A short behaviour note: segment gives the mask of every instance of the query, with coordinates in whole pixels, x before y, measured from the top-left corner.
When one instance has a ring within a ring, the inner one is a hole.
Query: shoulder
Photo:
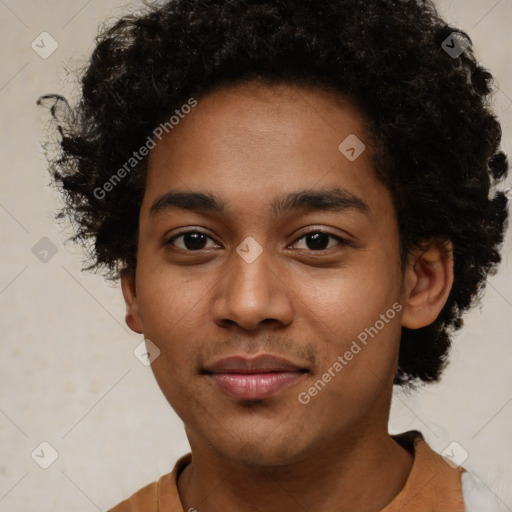
[[[147,485],[136,492],[131,496],[117,505],[113,508],[108,510],[108,512],[157,512],[157,494],[158,490],[157,487],[158,483],[156,481]]]
[[[466,507],[465,512],[498,512],[508,510],[493,491],[486,485],[466,470],[462,473],[461,478],[462,488],[465,506]]]
[[[177,460],[171,473],[161,476],[158,480],[147,485],[136,492],[130,497],[106,512],[156,512],[161,508],[171,511],[182,511],[177,485],[177,481],[180,474],[183,470],[192,460],[192,454],[188,453]]]

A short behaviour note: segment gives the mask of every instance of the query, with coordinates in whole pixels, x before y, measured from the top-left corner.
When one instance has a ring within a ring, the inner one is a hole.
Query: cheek
[[[201,325],[204,321],[205,295],[204,285],[189,278],[183,278],[167,270],[165,274],[149,271],[146,276],[141,273],[141,283],[144,283],[138,291],[139,304],[145,337],[153,342],[161,352],[151,365],[156,381],[172,406],[192,400],[188,387],[191,369],[195,367],[197,348],[201,343],[200,334],[205,332]]]
[[[177,333],[196,328],[196,321],[204,316],[200,313],[206,306],[208,284],[197,278],[193,279],[181,272],[175,272],[168,268],[162,273],[153,267],[146,272],[141,272],[140,281],[138,292],[139,307],[143,324],[148,338],[150,334],[164,340],[170,336],[175,337]]]
[[[383,269],[373,265],[365,265],[361,269],[353,268],[337,271],[319,278],[304,280],[299,287],[301,309],[303,313],[316,323],[317,328],[330,332],[330,338],[338,339],[344,339],[355,336],[361,331],[371,326],[379,319],[381,314],[385,314],[399,298],[400,282],[398,274],[393,275],[393,269]]]
[[[190,373],[195,364],[196,347],[199,342],[198,334],[205,331],[200,329],[201,310],[204,306],[204,290],[197,283],[186,278],[181,279],[167,269],[165,273],[150,270],[145,277],[141,272],[141,281],[145,284],[138,289],[139,304],[144,330],[144,336],[152,341],[159,348],[160,353],[151,366],[155,378],[165,397],[174,408],[191,404],[194,398],[191,394],[189,387]]]
[[[353,302],[348,310],[332,316],[330,325],[325,324],[317,336],[320,355],[320,363],[306,386],[299,390],[307,395],[302,395],[302,400],[310,400],[311,413],[321,415],[326,410],[332,411],[330,420],[335,425],[349,423],[370,412],[375,403],[379,402],[395,376],[401,330],[398,314],[391,304],[386,308],[368,308],[368,302],[363,300],[358,303]]]
[[[329,382],[329,391],[325,396],[326,400],[331,393],[333,399],[349,400],[351,394],[363,397],[371,394],[382,385],[378,381],[380,375],[387,382],[395,364],[398,352],[401,329],[400,323],[399,278],[391,272],[375,266],[368,266],[363,270],[351,269],[350,272],[333,274],[326,280],[315,280],[313,285],[303,286],[301,313],[313,327],[319,353],[320,363],[316,377]]]

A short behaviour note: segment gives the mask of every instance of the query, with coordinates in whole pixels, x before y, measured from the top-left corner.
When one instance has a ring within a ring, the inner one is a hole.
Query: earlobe
[[[402,317],[402,326],[412,329],[416,329],[427,326],[434,322],[444,306],[451,290],[453,282],[453,246],[450,240],[430,240],[426,248],[414,252],[410,256],[408,265],[405,271],[405,285],[404,292],[405,296],[403,300],[404,310]]]
[[[125,301],[126,309],[125,321],[130,329],[139,334],[143,334],[143,327],[137,299],[135,277],[127,270],[123,269],[121,272],[121,285],[123,296]]]

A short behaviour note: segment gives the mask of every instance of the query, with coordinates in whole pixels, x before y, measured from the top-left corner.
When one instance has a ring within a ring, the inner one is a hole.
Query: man
[[[66,213],[79,222],[75,241],[94,240],[93,268],[106,267],[109,279],[120,279],[130,328],[145,337],[154,375],[166,398],[183,421],[192,451],[177,462],[173,471],[114,507],[112,511],[324,511],[471,511],[470,489],[476,485],[469,474],[432,451],[418,431],[390,437],[387,428],[393,386],[438,381],[450,348],[450,331],[462,325],[461,317],[498,262],[507,216],[505,195],[489,188],[508,173],[507,159],[499,149],[501,128],[486,105],[491,75],[477,64],[466,38],[444,23],[429,2],[279,0],[267,2],[177,0],[121,20],[102,34],[83,79],[82,101],[75,115],[62,124],[62,155],[52,163],[53,176],[66,190]]]

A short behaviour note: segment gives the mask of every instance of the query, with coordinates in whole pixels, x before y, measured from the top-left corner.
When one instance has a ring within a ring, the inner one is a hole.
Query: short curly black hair
[[[123,272],[136,272],[139,212],[144,193],[147,157],[141,158],[108,195],[97,192],[169,116],[193,97],[197,99],[222,86],[258,79],[264,83],[298,84],[335,90],[349,98],[369,120],[368,135],[374,148],[373,158],[376,174],[391,191],[398,218],[402,264],[410,250],[435,237],[453,243],[454,283],[445,306],[434,323],[421,329],[403,329],[395,384],[412,387],[422,382],[437,381],[446,364],[452,333],[462,326],[462,313],[480,299],[488,273],[495,274],[508,221],[507,196],[495,187],[508,173],[507,156],[500,150],[501,127],[489,104],[494,77],[476,61],[468,34],[446,23],[428,0],[170,0],[161,6],[145,2],[143,11],[125,16],[99,31],[94,52],[81,79],[81,100],[72,108],[61,95],[44,95],[37,103],[50,103],[62,136],[56,157],[48,157],[53,183],[61,188],[66,203],[55,218],[69,217],[76,229],[71,241],[82,243],[90,264],[82,270],[104,270],[106,279],[116,281]]]

